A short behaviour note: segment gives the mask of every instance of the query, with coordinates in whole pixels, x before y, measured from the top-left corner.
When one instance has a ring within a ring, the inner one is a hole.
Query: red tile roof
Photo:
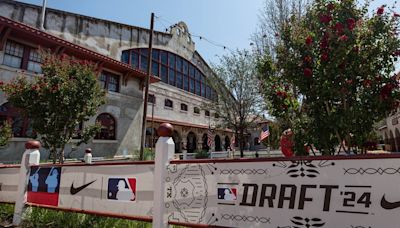
[[[143,79],[146,77],[146,72],[133,68],[129,65],[109,57],[96,52],[84,47],[50,34],[46,32],[30,26],[10,19],[2,16],[0,16],[0,26],[11,27],[13,35],[22,35],[21,37],[27,39],[32,40],[32,38],[36,38],[47,47],[51,47],[51,45],[56,45],[61,46],[66,48],[66,52],[72,53],[78,57],[83,55],[85,57],[93,61],[97,61],[104,62],[104,67],[114,69],[122,73],[127,73],[136,77]],[[156,82],[160,81],[159,77],[151,76],[151,82]]]

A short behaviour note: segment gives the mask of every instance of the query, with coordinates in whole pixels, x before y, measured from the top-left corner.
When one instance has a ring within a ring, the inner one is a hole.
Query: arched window
[[[192,63],[181,56],[164,50],[157,49],[153,49],[152,54],[152,74],[159,77],[163,83],[171,85],[184,90],[211,100],[216,99],[216,93],[206,80],[206,75]],[[134,68],[147,72],[147,67],[149,55],[147,48],[137,48],[135,49],[126,50],[122,52],[121,61],[130,65]]]
[[[106,113],[102,113],[96,118],[96,122],[101,125],[101,129],[99,133],[96,135],[95,139],[110,140],[115,140],[116,138],[116,133],[115,135],[116,129],[116,122],[115,120],[110,114]]]
[[[208,136],[205,132],[202,137],[202,148],[203,150],[207,150],[207,151],[209,150],[208,141]]]
[[[197,141],[195,133],[191,132],[189,132],[187,136],[187,144],[186,148],[188,153],[193,153],[197,148]]]
[[[196,114],[200,114],[200,108],[196,107],[194,107],[194,113]]]
[[[165,104],[165,107],[173,108],[173,101],[169,99],[165,99],[164,106]]]
[[[215,151],[222,151],[221,139],[219,135],[216,135],[214,139],[215,145]]]
[[[15,137],[33,137],[34,135],[29,119],[22,116],[20,110],[14,107],[8,102],[0,106],[0,124],[2,124],[7,121],[11,124],[13,135]]]

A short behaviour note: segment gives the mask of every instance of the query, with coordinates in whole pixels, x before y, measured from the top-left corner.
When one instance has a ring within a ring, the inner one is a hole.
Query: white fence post
[[[158,135],[160,136],[156,144],[155,156],[154,193],[153,202],[153,219],[152,223],[154,228],[163,228],[168,227],[168,219],[165,215],[165,181],[167,170],[167,165],[169,165],[170,161],[173,157],[175,148],[174,143],[172,138],[173,128],[171,124],[167,123],[162,123],[157,130]]]
[[[26,199],[27,201],[26,194],[28,181],[29,169],[31,165],[39,165],[40,159],[40,154],[39,150],[40,146],[40,142],[36,141],[28,141],[25,145],[25,151],[23,154],[20,169],[18,187],[16,200],[14,213],[13,218],[13,225],[18,226],[21,224],[23,217],[25,207]]]

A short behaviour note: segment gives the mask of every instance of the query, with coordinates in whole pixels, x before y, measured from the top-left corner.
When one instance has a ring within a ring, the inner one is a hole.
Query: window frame
[[[199,107],[194,107],[193,109],[193,113],[196,115],[200,115],[200,111],[201,112]]]
[[[42,60],[31,60],[31,53],[33,52],[37,52],[38,49],[34,47],[28,45],[8,38],[4,44],[3,59],[2,64],[9,67],[16,68],[24,70],[35,73],[42,73],[42,69],[40,67],[40,71],[33,71],[28,67],[30,62],[41,65],[42,64]],[[22,51],[21,56],[20,56],[10,53],[7,52],[7,48],[10,43],[10,45],[14,44],[22,47]],[[13,65],[5,63],[6,56],[10,56],[16,58],[20,58],[20,63],[18,67]],[[40,55],[39,53],[39,57],[40,59]]]
[[[156,102],[156,98],[154,94],[149,94],[148,97],[148,103],[150,104],[154,104],[155,106]]]
[[[193,63],[179,55],[166,50],[158,49],[153,49],[152,57],[152,73],[160,78],[162,82],[175,87],[186,91],[192,94],[211,100],[216,98],[212,95],[216,93],[207,82],[205,74]],[[141,63],[148,58],[148,48],[136,48],[134,49],[129,49],[122,52],[121,60],[125,60],[130,59],[126,63],[139,70],[144,70],[142,66],[144,64],[147,66],[147,63]],[[133,60],[132,55],[137,57],[137,59]]]
[[[188,111],[188,105],[184,103],[181,103],[181,109],[179,110],[186,112]]]
[[[12,136],[12,137],[17,138],[31,138],[35,137],[35,133],[32,129],[32,135],[28,135],[27,132],[29,131],[30,127],[30,119],[26,117],[24,117],[19,109],[15,107],[10,103],[6,102],[1,105],[0,104],[0,108],[5,108],[7,107],[9,109],[4,112],[1,109],[0,114],[0,122],[5,121],[9,122],[11,124]],[[18,119],[16,118],[20,118],[22,122],[21,130],[19,134],[17,136],[15,131],[14,130],[15,119]],[[0,123],[1,125],[4,123]]]
[[[173,109],[173,101],[170,99],[166,98],[164,101],[164,107],[169,109]],[[171,104],[169,107],[168,102],[172,103]]]
[[[99,82],[104,82],[103,88],[101,89],[104,89],[108,91],[113,92],[120,93],[120,82],[121,76],[118,74],[116,74],[107,70],[103,70],[100,74],[99,78]],[[109,85],[112,83],[110,82],[112,78],[116,79],[116,91],[112,90],[110,90]],[[105,77],[105,81],[102,80],[102,76],[104,75]]]

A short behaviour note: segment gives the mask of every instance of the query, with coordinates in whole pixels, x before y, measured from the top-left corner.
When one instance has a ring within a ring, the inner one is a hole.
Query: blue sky
[[[52,0],[48,0],[48,7],[123,23],[148,28],[150,23],[150,15],[153,11],[160,19],[155,20],[155,26],[156,30],[165,31],[165,27],[169,26],[180,21],[184,21],[188,26],[191,33],[202,36],[221,45],[234,49],[250,48],[250,36],[256,29],[258,21],[258,16],[264,5],[264,0],[154,0]],[[196,44],[196,48],[206,61],[214,63],[218,61],[217,57],[228,53],[228,50],[218,47],[198,38],[192,37]],[[395,0],[375,0],[371,5],[370,9],[374,10],[382,4],[393,5]],[[20,1],[40,5],[42,4],[42,0],[18,0]],[[400,0],[396,5],[399,10]]]

